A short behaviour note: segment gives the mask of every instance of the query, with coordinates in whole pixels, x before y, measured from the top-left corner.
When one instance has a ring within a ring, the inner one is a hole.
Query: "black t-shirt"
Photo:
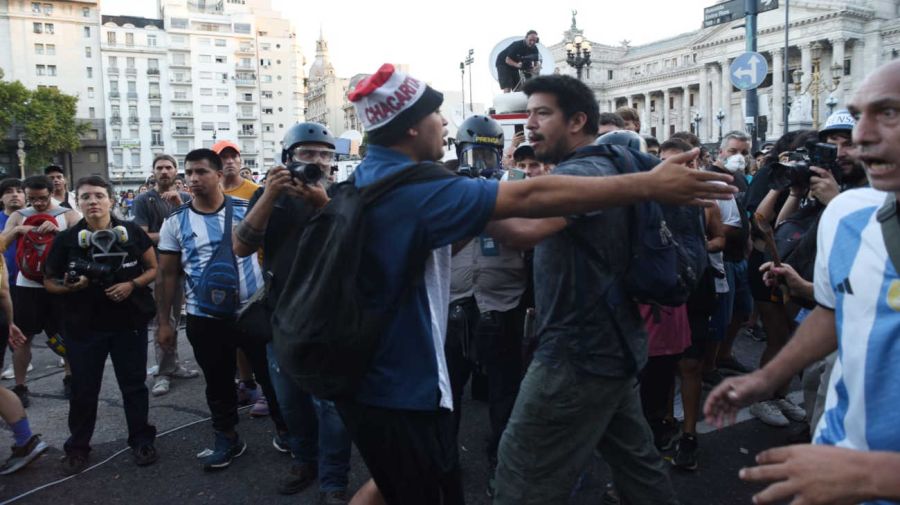
[[[283,284],[295,259],[296,247],[303,233],[305,223],[314,215],[314,211],[304,199],[283,195],[276,202],[268,222],[263,243],[263,267],[264,275],[271,282],[267,305],[273,309],[281,291]],[[248,213],[252,210],[264,192],[264,188],[259,188],[250,199]]]
[[[133,202],[132,211],[134,223],[140,226],[146,226],[150,233],[158,233],[161,228],[163,222],[171,213],[178,206],[170,204],[167,200],[162,199],[159,193],[155,190],[149,190],[135,197]],[[179,192],[183,203],[188,203],[191,199],[190,194],[183,192]]]
[[[507,56],[514,61],[521,62],[526,59],[532,62],[537,62],[539,55],[539,50],[537,45],[530,47],[526,44],[524,40],[519,40],[512,43],[505,49],[498,54],[495,65],[501,67],[508,66],[504,63]],[[523,70],[527,70],[532,67],[526,63]]]
[[[138,329],[146,323],[152,315],[153,299],[148,287],[134,289],[127,300],[116,303],[105,294],[105,289],[114,283],[126,282],[140,276],[144,271],[142,254],[153,245],[150,238],[140,227],[131,222],[113,219],[113,226],[125,226],[128,238],[124,244],[116,244],[109,252],[125,252],[122,258],[97,258],[96,262],[113,266],[112,279],[106,282],[94,281],[85,289],[63,295],[63,317],[65,328],[69,331],[117,331]],[[79,232],[88,228],[83,218],[73,227],[60,232],[56,237],[45,264],[45,276],[50,279],[63,279],[69,268],[69,263],[77,259],[93,261],[94,245],[84,249],[79,245],[78,236]]]

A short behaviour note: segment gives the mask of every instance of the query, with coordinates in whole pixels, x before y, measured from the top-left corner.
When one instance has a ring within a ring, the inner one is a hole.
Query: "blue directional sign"
[[[768,65],[764,56],[756,52],[746,52],[735,58],[730,67],[730,79],[733,85],[739,89],[744,90],[749,90],[757,88],[764,80],[768,72]]]

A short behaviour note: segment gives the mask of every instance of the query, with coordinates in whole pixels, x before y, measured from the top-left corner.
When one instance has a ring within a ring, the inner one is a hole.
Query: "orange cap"
[[[226,140],[222,140],[214,144],[211,149],[220,155],[225,149],[230,148],[236,151],[239,156],[240,154],[240,150],[237,144],[231,141]]]

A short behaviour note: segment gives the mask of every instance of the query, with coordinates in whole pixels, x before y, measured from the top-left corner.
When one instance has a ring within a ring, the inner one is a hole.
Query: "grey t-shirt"
[[[167,201],[161,198],[159,193],[155,190],[149,190],[135,197],[132,212],[134,216],[133,222],[140,226],[146,226],[149,233],[158,233],[161,228],[163,222],[177,206],[172,205]],[[185,192],[179,192],[182,202],[186,203],[191,200],[191,196]]]
[[[634,375],[645,365],[647,353],[647,338],[637,304],[624,297],[615,307],[609,307],[603,287],[609,285],[616,275],[626,270],[631,252],[629,228],[632,218],[629,207],[621,207],[568,218],[569,224],[566,229],[544,240],[535,248],[534,269],[536,315],[539,343],[534,357],[551,366],[563,361],[571,363],[581,372],[593,375],[620,378]],[[554,169],[553,175],[605,176],[619,174],[610,160],[604,157],[588,157],[565,161]],[[631,357],[623,352],[623,342],[630,347]],[[589,246],[594,252],[585,251]]]

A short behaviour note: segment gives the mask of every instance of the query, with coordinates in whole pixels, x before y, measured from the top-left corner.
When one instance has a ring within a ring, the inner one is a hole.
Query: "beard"
[[[867,179],[865,168],[861,163],[854,162],[849,172],[845,171],[841,182],[845,185],[852,187],[858,186],[861,183]]]
[[[547,144],[545,138],[540,135],[531,135],[531,141],[538,140],[544,143],[538,147],[540,148],[535,150],[535,156],[537,160],[543,163],[557,164],[562,161],[569,151],[562,138],[558,140],[553,144]]]

